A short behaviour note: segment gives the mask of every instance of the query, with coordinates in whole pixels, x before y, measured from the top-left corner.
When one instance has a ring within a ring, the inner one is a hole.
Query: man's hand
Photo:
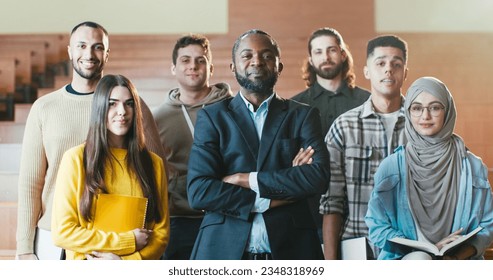
[[[312,147],[310,146],[305,149],[301,148],[298,153],[295,157],[292,162],[292,166],[300,166],[306,164],[311,164],[313,161],[312,157],[314,153],[314,151]]]
[[[249,180],[249,173],[237,173],[235,174],[229,175],[223,178],[222,182],[223,181],[227,183],[237,185],[247,189],[250,189]]]

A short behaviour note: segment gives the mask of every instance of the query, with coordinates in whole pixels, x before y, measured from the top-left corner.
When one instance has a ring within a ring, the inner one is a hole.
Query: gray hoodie
[[[179,88],[171,90],[166,96],[165,101],[152,112],[157,125],[160,138],[166,157],[169,171],[168,190],[170,217],[203,217],[202,211],[195,210],[190,208],[187,198],[186,183],[188,160],[193,141],[193,137],[182,108],[183,106],[193,125],[195,125],[197,116],[197,112],[205,106],[233,96],[229,85],[225,83],[219,83],[211,86],[211,92],[202,100],[197,104],[191,106],[185,105],[180,101],[180,95]]]

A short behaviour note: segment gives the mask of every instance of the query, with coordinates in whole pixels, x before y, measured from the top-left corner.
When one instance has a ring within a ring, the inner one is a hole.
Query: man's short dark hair
[[[383,36],[379,36],[369,41],[367,47],[367,58],[373,55],[375,48],[380,47],[392,47],[400,49],[403,53],[405,63],[407,60],[407,55],[408,49],[407,44],[404,40],[397,36],[393,35],[385,35]]]
[[[212,55],[208,38],[203,35],[199,34],[190,34],[179,38],[175,44],[172,54],[172,59],[173,65],[177,65],[176,64],[178,57],[178,49],[186,47],[190,45],[199,45],[205,50],[206,56],[209,62],[212,62]]]
[[[84,26],[90,27],[92,28],[101,29],[104,33],[107,37],[108,36],[108,32],[107,31],[104,27],[97,23],[90,21],[87,21],[80,23],[73,28],[70,34],[72,35],[79,27]]]
[[[238,37],[235,42],[233,46],[232,53],[232,61],[235,62],[235,55],[240,43],[242,39],[249,35],[254,34],[259,34],[264,35],[269,38],[273,47],[274,47],[275,55],[279,57],[279,59],[281,55],[281,51],[280,48],[278,44],[273,38],[271,35],[264,31],[257,29],[252,29],[247,31]]]

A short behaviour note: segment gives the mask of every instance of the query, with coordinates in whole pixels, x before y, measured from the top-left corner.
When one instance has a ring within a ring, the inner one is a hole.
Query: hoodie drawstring
[[[194,137],[194,127],[190,117],[184,104],[181,105],[182,111],[189,127],[192,137],[193,139]]]

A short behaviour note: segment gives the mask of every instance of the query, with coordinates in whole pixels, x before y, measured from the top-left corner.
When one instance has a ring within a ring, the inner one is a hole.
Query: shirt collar
[[[312,87],[313,91],[313,98],[316,98],[323,94],[327,94],[331,96],[337,95],[340,94],[349,93],[349,89],[350,90],[345,81],[342,81],[341,84],[338,89],[334,92],[333,92],[322,87],[318,82],[316,80]]]
[[[265,100],[261,103],[257,110],[258,111],[263,109],[264,107],[267,112],[268,110],[268,108],[275,94],[276,93],[273,93]],[[251,113],[256,113],[254,107],[244,96],[240,90],[240,96],[244,102],[248,109]]]
[[[79,95],[87,95],[92,94],[95,92],[83,93],[78,92],[74,89],[73,88],[71,84],[68,84],[65,89],[66,89],[66,91],[72,94]]]
[[[363,109],[361,113],[361,118],[366,118],[372,116],[377,116],[372,103],[372,99],[370,97],[363,105]],[[398,118],[404,118],[405,116],[404,102],[405,100],[404,96],[401,95],[401,106],[399,110]]]

